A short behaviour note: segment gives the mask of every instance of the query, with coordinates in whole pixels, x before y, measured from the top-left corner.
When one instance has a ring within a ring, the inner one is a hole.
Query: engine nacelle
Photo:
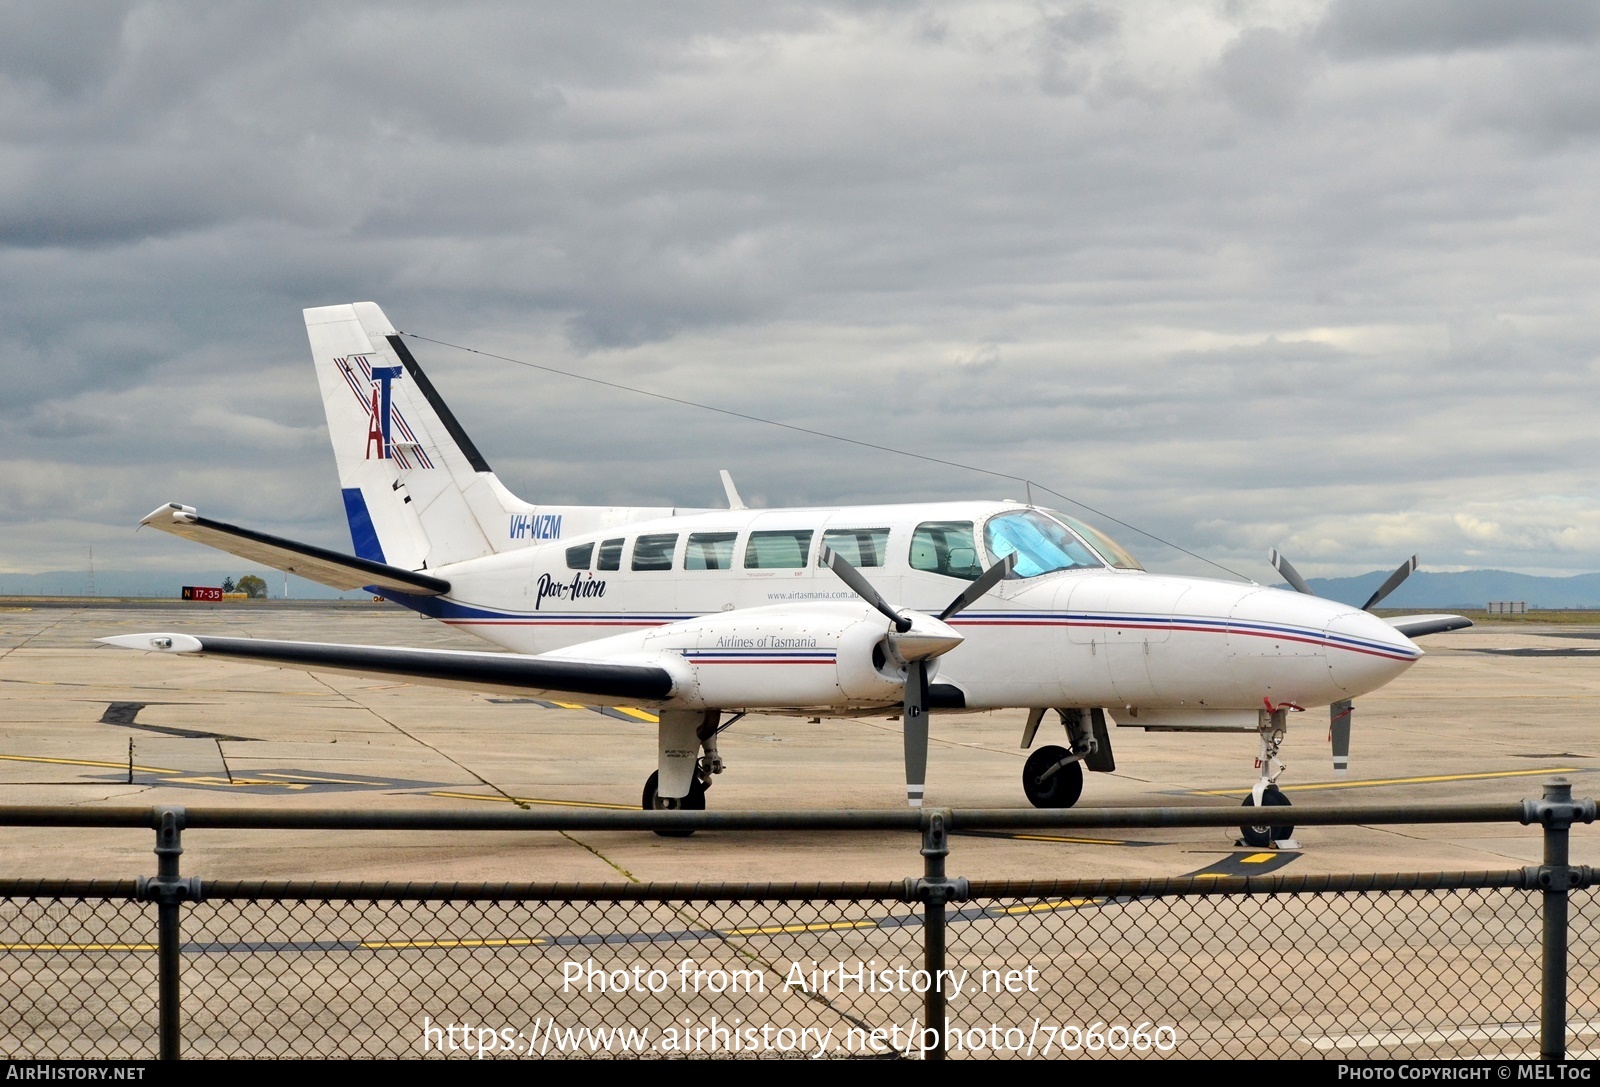
[[[677,679],[671,705],[689,708],[738,709],[753,705],[802,709],[892,705],[903,701],[905,676],[885,649],[888,621],[873,608],[848,602],[818,602],[712,614],[606,639],[550,655],[656,663],[666,667]]]
[[[834,707],[844,703],[871,705],[901,701],[905,676],[886,664],[884,672],[874,666],[874,659],[884,659],[881,649],[873,653],[886,636],[887,622],[872,609],[852,604],[819,603],[811,605],[744,610],[671,624],[645,636],[648,651],[673,650],[693,671],[694,693],[684,692],[699,706],[734,709],[750,705],[795,707]]]

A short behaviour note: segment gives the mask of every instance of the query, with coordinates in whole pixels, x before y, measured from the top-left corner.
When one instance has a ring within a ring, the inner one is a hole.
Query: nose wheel
[[[1241,839],[1244,845],[1254,848],[1263,848],[1271,846],[1293,848],[1292,834],[1294,829],[1292,825],[1276,826],[1268,824],[1240,825]],[[1290,801],[1276,785],[1268,785],[1262,792],[1262,807],[1290,807]],[[1243,806],[1247,808],[1257,807],[1254,793],[1244,799]]]

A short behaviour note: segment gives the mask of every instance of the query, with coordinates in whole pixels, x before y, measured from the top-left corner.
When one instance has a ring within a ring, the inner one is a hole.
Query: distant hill
[[[1383,601],[1380,607],[1424,610],[1482,608],[1490,601],[1525,601],[1531,607],[1551,609],[1568,608],[1600,608],[1600,572],[1561,578],[1534,576],[1494,570],[1448,573],[1415,572],[1401,587]],[[1390,571],[1377,571],[1350,578],[1307,578],[1308,586],[1319,596],[1360,607],[1382,583]]]

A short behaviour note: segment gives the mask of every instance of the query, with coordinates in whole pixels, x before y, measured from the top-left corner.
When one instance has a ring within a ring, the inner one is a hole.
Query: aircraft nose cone
[[[1422,650],[1392,626],[1379,618],[1363,611],[1349,611],[1334,617],[1327,625],[1324,631],[1329,668],[1334,683],[1350,697],[1366,693],[1392,681],[1423,655]]]

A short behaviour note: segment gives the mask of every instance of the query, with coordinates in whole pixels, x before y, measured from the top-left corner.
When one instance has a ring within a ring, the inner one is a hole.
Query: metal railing
[[[1494,804],[1262,809],[1253,822],[1308,825],[1507,822],[1543,827],[1544,864],[1504,871],[977,881],[947,875],[951,833],[1102,828],[1234,826],[1239,813],[1223,809],[863,812],[279,811],[260,809],[0,807],[0,825],[154,828],[157,875],[135,881],[0,880],[0,1042],[13,1057],[344,1056],[992,1056],[1533,1056],[1562,1059],[1571,1033],[1600,1027],[1600,988],[1589,969],[1600,946],[1589,894],[1595,871],[1568,863],[1571,823],[1595,821],[1596,807],[1557,778],[1538,800]],[[216,829],[906,831],[919,835],[923,875],[895,881],[809,884],[461,884],[203,880],[180,871],[184,832]]]

